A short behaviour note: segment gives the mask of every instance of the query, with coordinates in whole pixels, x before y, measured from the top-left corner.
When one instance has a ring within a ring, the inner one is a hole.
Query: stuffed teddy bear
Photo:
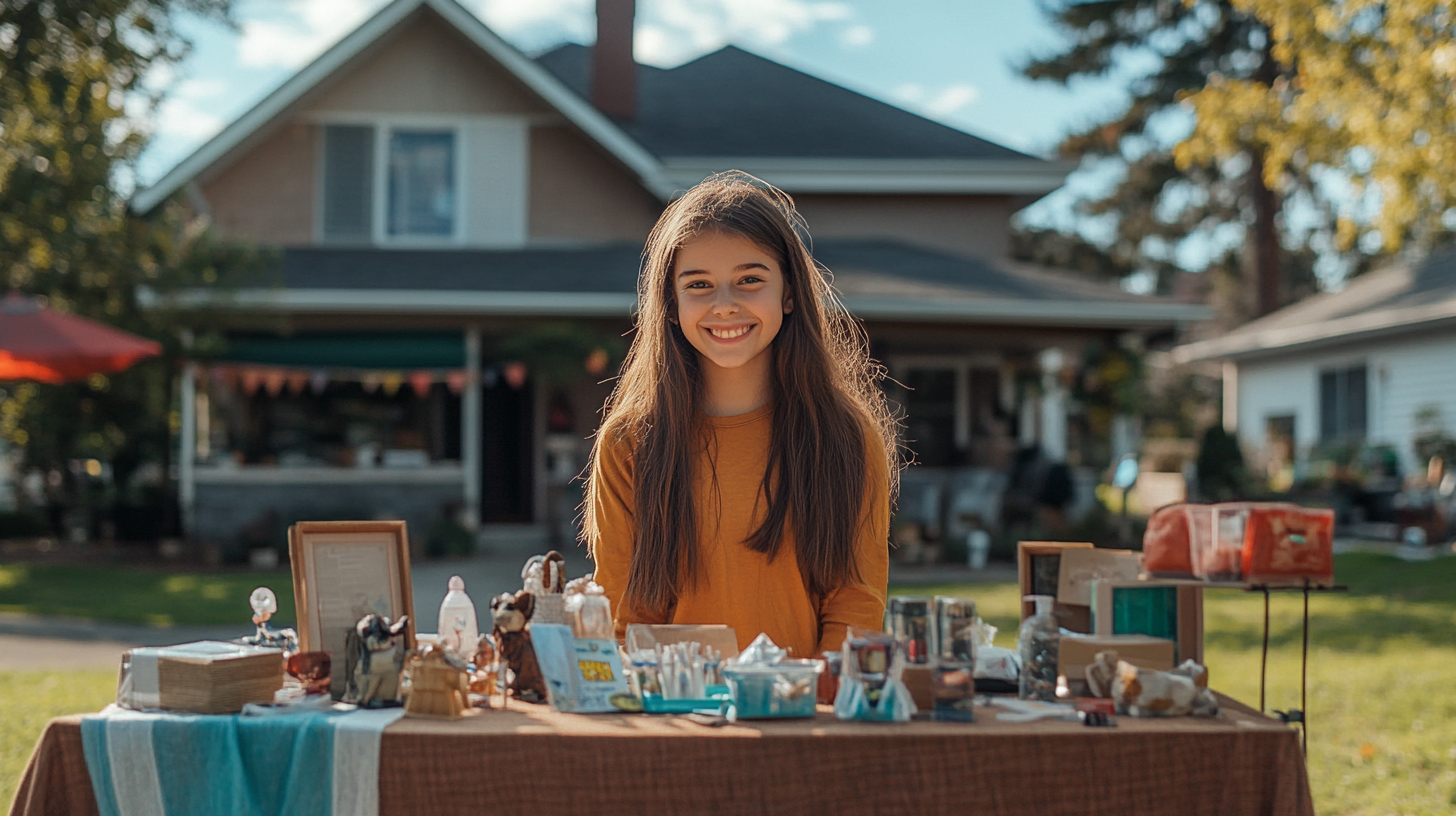
[[[496,648],[514,675],[508,688],[518,699],[533,703],[547,702],[547,693],[544,678],[540,670],[527,627],[533,613],[535,599],[533,593],[523,590],[515,594],[505,593],[493,599],[490,604]]]

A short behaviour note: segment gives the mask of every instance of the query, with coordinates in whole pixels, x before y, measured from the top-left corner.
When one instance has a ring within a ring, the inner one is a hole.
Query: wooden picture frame
[[[1058,593],[1059,578],[1049,578],[1048,586],[1037,586],[1036,573],[1036,560],[1045,557],[1055,557],[1058,568],[1062,551],[1069,549],[1094,549],[1094,544],[1086,542],[1020,541],[1018,545],[1018,576],[1022,598],[1035,594],[1045,594],[1055,598]],[[1090,634],[1091,626],[1090,606],[1077,606],[1055,602],[1053,606],[1054,614],[1061,626],[1070,630]],[[1035,613],[1035,605],[1024,600],[1021,604],[1021,619],[1024,620]]]
[[[301,651],[331,651],[336,668],[343,665],[345,635],[359,619],[372,612],[397,621],[400,615],[409,615],[406,631],[406,648],[415,647],[416,620],[414,615],[409,560],[409,542],[405,521],[298,522],[289,528],[289,542],[297,615],[297,629]],[[342,672],[334,678],[341,684]]]

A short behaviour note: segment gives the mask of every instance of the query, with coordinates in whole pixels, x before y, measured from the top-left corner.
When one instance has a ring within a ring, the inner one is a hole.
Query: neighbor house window
[[[1367,370],[1365,365],[1323,371],[1320,376],[1320,438],[1324,442],[1361,439],[1367,434]]]
[[[397,130],[390,134],[388,160],[388,198],[387,231],[390,236],[450,236],[454,233],[456,217],[455,160],[455,134],[451,132],[428,132]]]
[[[323,215],[323,239],[332,242],[369,242],[372,236],[373,212],[373,180],[375,127],[371,126],[326,126],[324,130]]]

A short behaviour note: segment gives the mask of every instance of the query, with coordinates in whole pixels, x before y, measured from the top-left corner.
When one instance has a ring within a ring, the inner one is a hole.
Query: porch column
[[[463,490],[464,506],[461,517],[463,526],[473,532],[479,528],[479,511],[481,496],[481,470],[482,399],[480,374],[481,366],[481,346],[479,329],[471,325],[464,333],[466,374],[462,402],[461,461],[463,472]]]
[[[1223,398],[1222,404],[1223,420],[1223,429],[1230,434],[1236,434],[1238,430],[1238,373],[1237,364],[1232,361],[1224,361],[1222,368]]]
[[[180,437],[178,469],[178,484],[182,531],[184,537],[189,536],[194,528],[195,492],[195,472],[197,425],[196,398],[197,394],[197,364],[190,361],[184,364],[180,386]]]
[[[1042,374],[1043,393],[1041,403],[1041,447],[1044,455],[1052,462],[1065,462],[1067,454],[1066,390],[1062,384],[1060,376],[1065,360],[1064,354],[1060,348],[1053,347],[1042,351],[1038,359]]]

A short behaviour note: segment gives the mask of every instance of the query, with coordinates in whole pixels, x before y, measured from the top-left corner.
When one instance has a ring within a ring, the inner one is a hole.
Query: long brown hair
[[[648,238],[639,283],[636,333],[595,441],[593,464],[605,443],[624,442],[632,449],[636,531],[624,601],[629,608],[665,613],[675,605],[680,585],[699,580],[698,530],[692,493],[694,458],[704,450],[706,438],[699,412],[702,383],[697,353],[674,321],[676,306],[672,276],[676,251],[694,236],[713,231],[745,237],[775,256],[785,277],[785,295],[795,303],[767,352],[773,354],[771,445],[762,489],[769,502],[762,523],[744,544],[772,559],[778,555],[786,525],[792,525],[799,569],[812,596],[821,598],[859,577],[853,543],[864,516],[866,462],[875,457],[886,463],[892,498],[898,477],[894,426],[879,384],[884,369],[870,360],[865,332],[845,311],[807,245],[807,230],[789,195],[750,175],[734,172],[711,176],[667,207]],[[594,554],[601,535],[593,511],[600,486],[593,470],[586,489],[583,537]]]

